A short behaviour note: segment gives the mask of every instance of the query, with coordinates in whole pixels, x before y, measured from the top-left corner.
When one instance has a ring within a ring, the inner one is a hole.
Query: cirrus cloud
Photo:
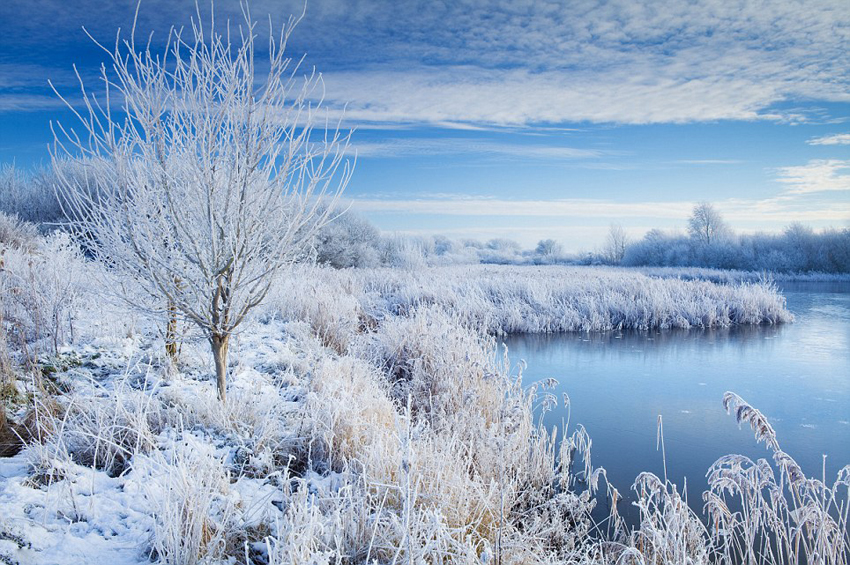
[[[805,165],[784,167],[779,169],[778,181],[788,185],[788,194],[801,194],[832,191],[850,191],[850,160],[811,160]]]
[[[815,138],[808,140],[807,143],[811,145],[850,145],[850,134],[834,134]]]
[[[327,74],[327,100],[340,109],[348,102],[348,119],[361,124],[422,124],[442,126],[558,124],[572,122],[644,124],[764,119],[791,122],[806,121],[806,112],[778,109],[791,102],[816,100],[850,102],[850,62],[845,53],[850,38],[850,4],[843,0],[767,0],[734,4],[721,0],[612,0],[604,2],[587,0],[565,3],[470,0],[447,3],[422,1],[396,2],[389,0],[314,0],[293,38],[292,53],[309,52],[311,61]],[[60,57],[44,55],[56,41],[90,43],[78,29],[87,24],[96,38],[111,42],[117,27],[131,23],[136,0],[115,0],[107,10],[97,0],[76,0],[72,9],[65,0],[39,0],[38,10],[26,2],[0,4],[0,47],[6,42],[21,52],[41,53],[42,65],[57,65]],[[166,0],[146,0],[140,12],[140,32],[157,29],[163,38],[169,26],[186,24],[195,7]],[[304,4],[297,0],[254,0],[250,5],[255,15],[300,13]],[[237,4],[222,3],[217,9],[219,22],[240,20]]]

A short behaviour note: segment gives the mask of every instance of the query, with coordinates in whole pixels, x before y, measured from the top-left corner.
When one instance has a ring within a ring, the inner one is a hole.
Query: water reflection
[[[612,482],[624,493],[642,469],[662,474],[661,455],[655,451],[657,414],[663,414],[669,476],[681,485],[687,476],[690,500],[699,510],[706,470],[717,458],[726,453],[741,453],[754,458],[770,456],[762,446],[757,446],[749,430],[739,430],[733,417],[725,415],[720,402],[724,391],[733,390],[764,412],[776,429],[782,448],[793,455],[809,475],[821,476],[822,454],[827,454],[827,477],[831,480],[842,466],[850,462],[850,284],[806,283],[782,287],[797,321],[789,325],[658,331],[637,331],[510,336],[506,341],[512,361],[526,360],[525,382],[554,377],[561,383],[556,393],[567,392],[572,400],[571,421],[585,424],[593,440],[593,463],[607,467]],[[545,415],[545,425],[560,428],[566,415],[562,407]]]
[[[640,354],[647,356],[668,356],[684,348],[688,351],[694,343],[699,347],[726,347],[731,346],[735,348],[754,347],[769,349],[774,347],[773,339],[780,335],[788,326],[784,325],[772,326],[763,325],[708,329],[703,328],[636,331],[583,332],[559,334],[518,334],[510,336],[505,343],[535,356],[551,356],[554,349],[565,347],[600,356],[618,356]]]

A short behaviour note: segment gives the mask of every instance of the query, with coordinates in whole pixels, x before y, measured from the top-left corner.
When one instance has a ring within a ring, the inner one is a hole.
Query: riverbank
[[[157,325],[97,300],[97,294],[82,294],[75,317],[75,343],[61,348],[59,357],[19,374],[13,385],[21,395],[11,407],[13,420],[26,427],[29,443],[23,451],[0,462],[0,555],[11,563],[187,563],[396,562],[612,563],[631,553],[662,562],[686,554],[696,563],[708,563],[718,540],[684,504],[674,488],[647,474],[637,478],[646,522],[627,532],[616,514],[621,495],[590,462],[590,438],[580,425],[556,436],[535,420],[535,411],[563,401],[547,392],[554,382],[525,383],[492,335],[517,331],[594,330],[628,326],[679,327],[790,321],[780,294],[769,284],[721,285],[698,281],[662,280],[619,269],[491,267],[345,271],[299,267],[277,285],[264,306],[233,341],[227,405],[217,402],[208,345],[190,331],[184,335],[177,367],[163,359],[163,341]],[[613,513],[604,524],[592,517],[597,494],[610,502]],[[722,509],[722,485],[718,485],[716,507]]]
[[[809,282],[850,283],[850,273],[794,272],[750,271],[715,269],[691,267],[633,267],[634,270],[651,277],[666,279],[697,280],[726,284],[770,282],[782,283],[791,282]]]

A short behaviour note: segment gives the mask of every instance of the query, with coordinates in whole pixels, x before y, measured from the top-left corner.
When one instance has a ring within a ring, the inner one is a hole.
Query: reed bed
[[[391,316],[403,316],[423,308],[435,308],[449,313],[463,324],[490,335],[524,333],[724,327],[740,324],[773,324],[791,322],[793,317],[786,308],[784,298],[771,282],[745,282],[734,284],[715,284],[707,281],[652,277],[630,269],[594,267],[530,266],[456,266],[427,268],[413,271],[394,269],[351,269],[342,271],[316,267],[300,267],[278,289],[271,301],[287,316],[306,316],[328,336],[341,325],[332,319],[322,320],[308,310],[323,310],[322,317],[344,316],[347,321],[381,320]]]

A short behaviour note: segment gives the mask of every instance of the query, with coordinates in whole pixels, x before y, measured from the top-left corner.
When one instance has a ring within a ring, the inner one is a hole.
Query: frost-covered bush
[[[20,169],[13,164],[4,164],[0,169],[0,212],[17,216],[22,219],[34,223],[58,220],[62,215],[50,181],[51,174],[49,169],[43,167],[31,172]]]
[[[428,258],[429,265],[450,265],[473,264],[485,261],[477,248],[465,245],[460,242],[441,236],[433,236],[432,243],[428,248],[433,249],[434,254]]]
[[[60,459],[64,457],[78,464],[102,470],[112,477],[124,473],[133,457],[148,453],[157,446],[156,436],[168,423],[160,403],[151,399],[153,390],[135,390],[126,377],[111,383],[111,390],[100,390],[98,395],[92,395],[92,389],[75,391],[69,394],[59,396],[55,406],[36,404],[33,417],[39,427],[51,433],[32,433],[34,437],[44,436],[39,449],[32,453],[37,456],[32,462],[35,467],[44,467],[44,461],[49,458]]]
[[[7,248],[0,263],[0,288],[2,315],[8,334],[20,348],[29,349],[31,354],[48,351],[56,355],[60,345],[73,338],[75,309],[82,305],[79,301],[85,285],[86,262],[79,248],[66,233],[58,232],[38,241],[38,246],[33,250]]]
[[[732,235],[726,235],[716,239],[710,244],[695,243],[691,241],[692,245],[690,251],[691,255],[690,260],[690,264],[697,266],[710,266],[721,269],[734,269],[745,264],[746,256],[741,252],[742,247],[738,238]]]
[[[490,239],[478,252],[478,262],[493,264],[521,264],[527,261],[523,256],[520,245],[514,241],[506,239]]]
[[[318,263],[340,268],[356,267],[367,268],[382,266],[409,269],[431,266],[484,263],[517,264],[526,262],[517,243],[507,240],[492,240],[486,244],[471,240],[461,242],[442,236],[414,236],[402,234],[382,235],[369,221],[349,210],[323,228],[313,242],[314,254]]]
[[[538,242],[537,246],[534,251],[534,264],[552,264],[563,261],[564,254],[562,245],[553,239],[546,239]]]
[[[381,264],[386,266],[409,270],[421,269],[427,265],[426,259],[431,242],[423,238],[416,238],[400,235],[392,235],[384,238],[382,242],[381,255]]]
[[[21,220],[16,215],[9,215],[0,211],[0,264],[2,264],[2,258],[7,247],[21,251],[33,251],[37,245],[38,239],[38,234],[37,225]]]
[[[842,230],[825,230],[816,234],[811,228],[798,224],[791,224],[782,235],[771,238],[767,236],[751,236],[752,240],[761,240],[763,246],[770,248],[772,252],[780,255],[787,266],[786,270],[794,272],[850,272],[850,227]]]
[[[37,166],[31,170],[22,170],[13,165],[7,164],[0,166],[0,212],[16,215],[23,220],[38,225],[43,232],[49,231],[63,224],[66,220],[61,201],[56,190],[58,183],[57,169],[64,176],[95,191],[93,180],[88,178],[86,162],[59,159],[53,165]]]
[[[311,415],[312,427],[310,435],[322,441],[316,445],[316,454],[323,456],[331,468],[340,471],[350,462],[360,460],[372,449],[377,449],[382,442],[386,442],[395,428],[396,408],[387,392],[388,386],[375,365],[362,359],[347,356],[337,359],[323,359],[316,365],[311,385],[312,394],[307,399],[307,413]]]
[[[349,210],[336,217],[333,221],[322,227],[315,237],[313,245],[315,249],[317,261],[337,268],[356,267],[377,267],[380,259],[380,235],[377,229],[363,217]]]
[[[622,264],[628,266],[663,266],[678,265],[683,266],[690,265],[690,242],[686,237],[680,234],[669,234],[657,229],[652,229],[642,239],[628,246],[625,251]]]
[[[503,385],[492,371],[497,366],[493,357],[495,348],[490,340],[471,329],[458,325],[459,318],[439,309],[424,308],[414,312],[410,317],[397,317],[385,321],[378,332],[364,335],[358,346],[357,355],[368,359],[381,368],[389,380],[390,394],[397,404],[403,405],[410,396],[414,415],[425,419],[437,431],[453,424],[453,418],[462,413],[465,406],[476,405],[476,415],[485,423],[495,421],[502,404]]]
[[[326,268],[319,268],[303,265],[291,271],[286,272],[272,290],[268,298],[269,306],[266,310],[271,315],[279,315],[286,319],[297,319],[308,323],[316,336],[326,345],[341,353],[345,352],[353,335],[372,323],[364,311],[358,296],[353,294],[359,290],[354,282],[355,278],[352,274],[334,272]]]
[[[230,481],[223,463],[209,447],[190,435],[184,435],[181,440],[175,442],[165,451],[157,451],[138,463],[147,468],[151,478],[144,485],[145,495],[152,507],[155,521],[151,540],[152,556],[164,565],[195,565],[221,562],[227,549],[229,522],[231,511],[228,497]]]

